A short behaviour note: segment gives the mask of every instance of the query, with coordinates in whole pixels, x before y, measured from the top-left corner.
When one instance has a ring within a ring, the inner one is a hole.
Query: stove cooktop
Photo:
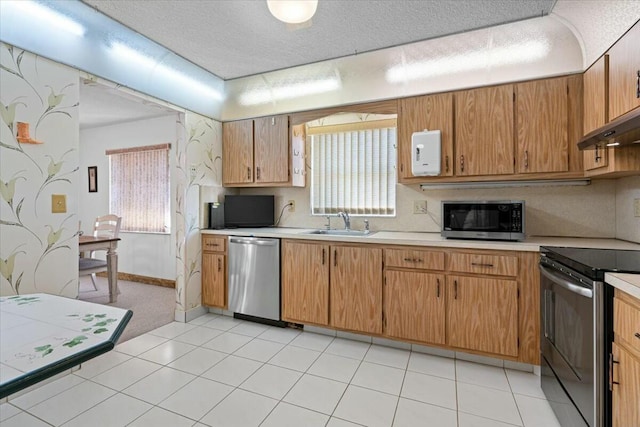
[[[541,253],[549,258],[577,271],[578,272],[594,280],[604,280],[604,276],[605,272],[633,273],[640,273],[640,251],[632,250],[597,249],[583,248],[561,247],[541,247]]]

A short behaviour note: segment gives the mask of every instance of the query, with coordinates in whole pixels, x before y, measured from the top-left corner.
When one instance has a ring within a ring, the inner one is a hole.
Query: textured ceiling
[[[549,14],[557,0],[352,0],[319,0],[318,8],[311,25],[305,28],[293,29],[271,16],[264,0],[211,1],[207,0],[156,1],[82,0],[98,10],[218,76],[224,79],[232,79],[355,54],[500,24]]]

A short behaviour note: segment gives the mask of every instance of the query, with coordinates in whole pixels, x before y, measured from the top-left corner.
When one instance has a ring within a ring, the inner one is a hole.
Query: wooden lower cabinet
[[[628,351],[614,342],[612,345],[613,359],[616,362],[612,374],[612,379],[614,382],[612,386],[612,423],[613,427],[624,427],[640,425],[640,360],[635,357]]]
[[[329,325],[329,245],[310,242],[297,242],[284,240],[282,244],[282,280],[281,284],[282,312],[283,320],[299,323],[311,323],[321,325]]]
[[[226,290],[226,276],[225,272],[226,264],[225,260],[226,256],[223,254],[204,252],[202,256],[202,304],[208,306],[222,308],[226,308],[225,288]]]
[[[418,272],[387,270],[385,274],[384,295],[384,334],[388,336],[437,344],[445,344],[445,276],[441,274],[435,274]]]
[[[514,280],[457,276],[449,275],[447,279],[447,344],[453,347],[462,348],[509,356],[518,356],[518,283]]]
[[[376,248],[349,246],[331,246],[331,259],[330,316],[330,325],[339,328],[368,333],[382,334],[382,249]]]

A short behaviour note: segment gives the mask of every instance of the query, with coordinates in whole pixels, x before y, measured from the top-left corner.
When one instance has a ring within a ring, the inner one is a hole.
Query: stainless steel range
[[[604,273],[608,271],[640,273],[640,251],[609,250],[595,249],[542,247],[540,261],[541,283],[540,303],[541,315],[541,382],[542,388],[563,427],[607,427],[611,425],[611,395],[608,385],[607,357],[611,352],[611,343],[613,339],[612,318],[613,289],[604,283]]]

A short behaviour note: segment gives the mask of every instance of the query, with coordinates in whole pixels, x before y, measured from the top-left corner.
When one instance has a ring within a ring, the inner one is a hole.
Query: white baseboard
[[[180,310],[175,309],[175,318],[174,316],[175,321],[185,323],[190,322],[190,321],[207,313],[208,309],[202,306],[197,307],[193,308],[186,311]]]

